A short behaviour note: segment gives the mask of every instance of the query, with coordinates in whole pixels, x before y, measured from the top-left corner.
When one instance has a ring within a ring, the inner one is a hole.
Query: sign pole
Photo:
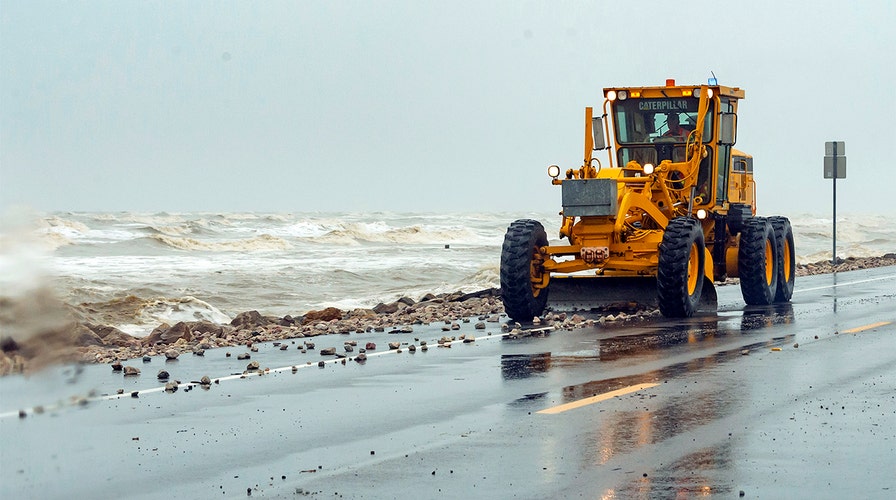
[[[838,177],[842,178],[846,177],[845,141],[830,141],[825,143],[824,174],[824,178],[831,178],[833,182],[832,186],[833,190],[833,225],[832,238],[833,242],[832,257],[832,267],[836,268],[837,263],[836,224],[836,181]]]
[[[832,257],[833,255],[832,262],[833,272],[836,273],[837,258],[836,251],[837,247],[836,242],[836,190],[837,168],[837,144],[835,141],[833,144],[833,219],[833,227],[832,238],[833,242]]]

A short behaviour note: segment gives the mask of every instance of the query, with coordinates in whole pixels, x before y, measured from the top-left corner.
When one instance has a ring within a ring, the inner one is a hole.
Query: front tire
[[[548,288],[536,288],[533,284],[533,278],[540,282],[544,272],[540,248],[548,245],[548,240],[542,224],[534,220],[523,219],[515,221],[508,227],[502,248],[500,271],[501,295],[505,310],[509,317],[517,321],[529,321],[543,312],[547,304]]]
[[[704,237],[700,223],[694,219],[686,217],[678,217],[669,222],[665,230],[659,249],[657,277],[657,295],[660,312],[667,317],[691,317],[697,309],[701,297],[705,273],[705,249]]]
[[[776,239],[779,258],[779,269],[777,281],[777,287],[774,302],[779,303],[790,302],[793,293],[795,281],[795,272],[796,268],[793,231],[789,220],[785,217],[770,217],[769,220],[773,227]]]
[[[779,264],[778,246],[773,226],[766,218],[755,217],[745,221],[740,237],[738,252],[738,272],[740,279],[740,285],[744,301],[749,305],[771,305],[774,301],[778,290]]]

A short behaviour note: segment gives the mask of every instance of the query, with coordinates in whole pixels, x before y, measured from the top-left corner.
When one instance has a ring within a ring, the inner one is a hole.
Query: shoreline
[[[451,332],[458,322],[468,322],[477,317],[477,329],[484,329],[486,323],[500,323],[505,316],[498,289],[491,288],[471,293],[427,294],[419,300],[404,297],[390,304],[380,304],[371,309],[342,310],[332,307],[298,316],[265,316],[254,310],[240,313],[228,324],[219,324],[206,321],[180,322],[173,325],[161,324],[145,337],[134,337],[110,325],[96,324],[66,315],[63,322],[57,323],[26,339],[16,340],[9,336],[0,337],[0,376],[18,373],[28,374],[54,364],[69,363],[105,364],[145,357],[174,356],[185,354],[203,355],[206,349],[243,345],[250,347],[256,343],[339,334],[391,331],[402,331],[415,325],[441,323],[443,331]],[[835,267],[828,261],[796,266],[796,277],[896,265],[896,252],[877,257],[839,259]],[[556,329],[572,329],[603,322],[655,316],[659,311],[645,310],[630,314],[606,315],[597,320],[587,319],[578,314],[550,313],[545,316],[544,323]],[[737,283],[737,279],[730,279],[716,286],[729,286]]]

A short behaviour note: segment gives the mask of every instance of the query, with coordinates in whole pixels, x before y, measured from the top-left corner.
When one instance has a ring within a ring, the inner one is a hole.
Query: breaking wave
[[[161,233],[148,237],[169,247],[181,250],[194,251],[223,252],[247,252],[270,251],[281,251],[291,249],[292,245],[284,239],[266,234],[247,239],[220,241],[211,240],[205,241],[193,238],[168,236]]]

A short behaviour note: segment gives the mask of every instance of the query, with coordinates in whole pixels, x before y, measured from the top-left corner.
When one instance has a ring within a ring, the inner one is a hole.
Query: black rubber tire
[[[660,312],[667,317],[689,317],[694,314],[700,301],[705,274],[705,243],[701,225],[697,220],[687,217],[679,217],[670,221],[665,230],[659,249],[657,279],[657,295]]]
[[[738,271],[742,294],[745,302],[750,305],[769,305],[773,303],[776,296],[779,270],[778,246],[776,241],[774,228],[766,218],[754,217],[745,221],[741,232],[738,253]]]
[[[542,224],[535,220],[524,219],[513,222],[507,229],[502,248],[500,271],[501,295],[505,310],[509,317],[519,322],[528,321],[542,314],[547,304],[548,288],[538,289],[533,288],[531,279],[532,273],[533,258],[540,247],[548,246],[548,240]]]
[[[792,228],[788,218],[777,216],[768,219],[772,225],[774,230],[778,248],[779,261],[778,265],[779,269],[777,283],[777,288],[774,301],[776,303],[785,303],[790,301],[794,290],[796,266],[794,240]]]

